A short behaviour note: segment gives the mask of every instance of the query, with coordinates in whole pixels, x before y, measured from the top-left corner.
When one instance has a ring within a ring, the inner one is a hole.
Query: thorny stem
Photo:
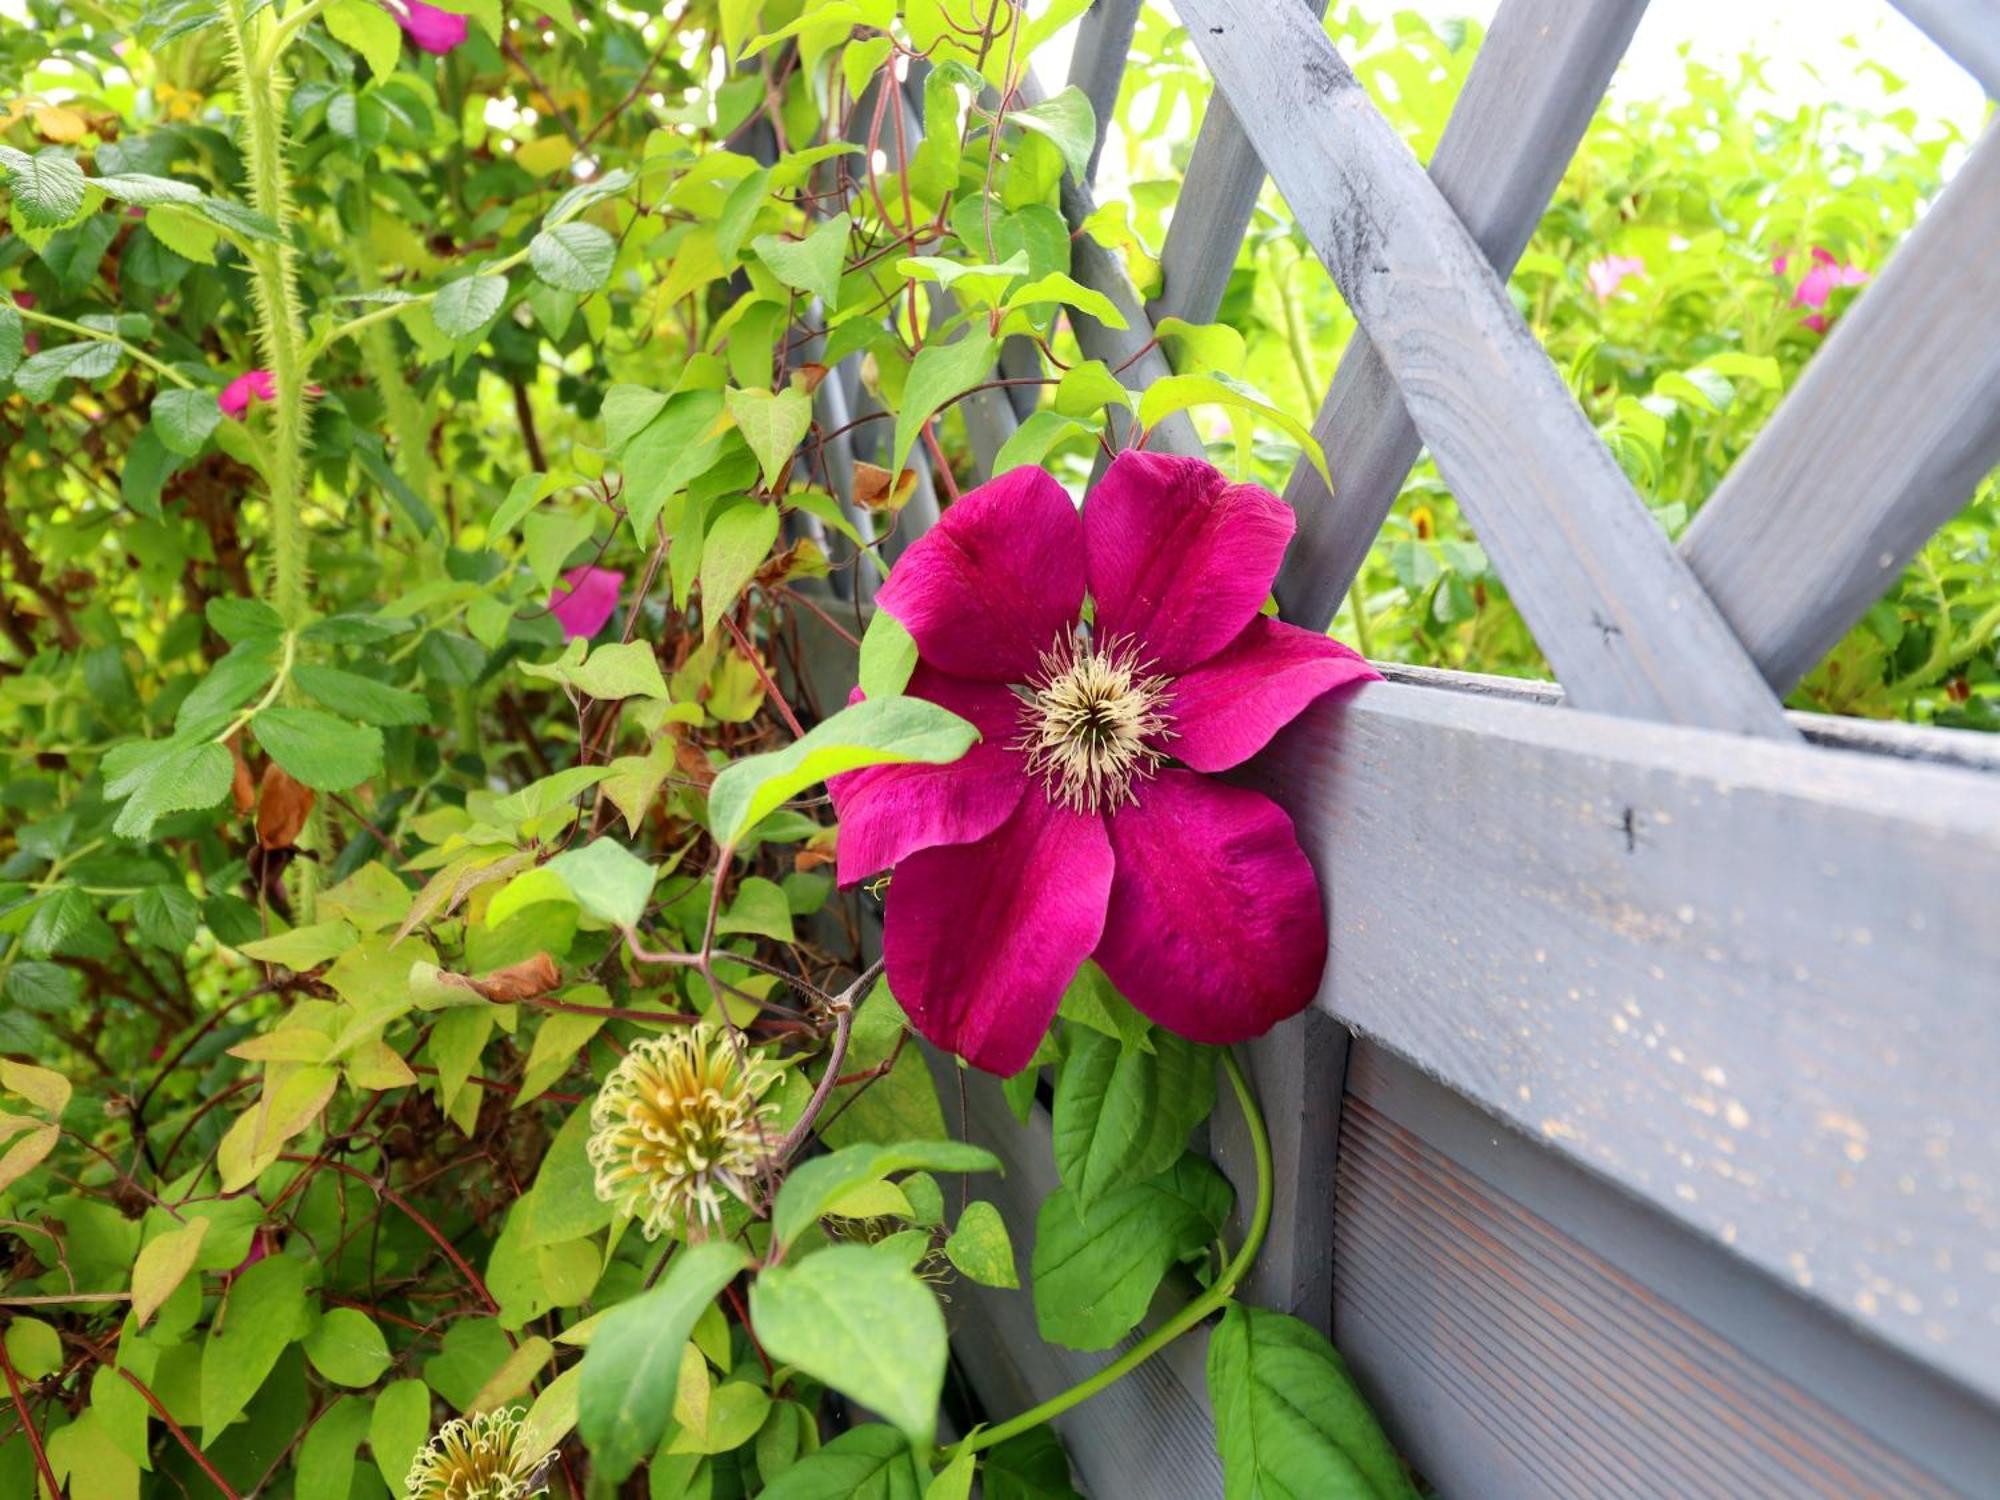
[[[1268,1133],[1247,1079],[1232,1050],[1222,1052],[1222,1061],[1250,1135],[1257,1179],[1257,1199],[1242,1244],[1214,1284],[1115,1361],[1066,1390],[998,1426],[980,1429],[938,1456],[946,1461],[959,1452],[983,1450],[1047,1422],[1103,1391],[1227,1303],[1253,1263],[1264,1239],[1271,1217],[1274,1177]]]

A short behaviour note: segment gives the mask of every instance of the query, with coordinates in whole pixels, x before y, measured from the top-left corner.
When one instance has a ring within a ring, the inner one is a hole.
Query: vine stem
[[[1223,1051],[1222,1061],[1250,1135],[1257,1179],[1257,1199],[1242,1244],[1215,1283],[1115,1361],[1076,1384],[1002,1424],[977,1431],[938,1456],[947,1462],[958,1453],[983,1450],[1045,1423],[1098,1394],[1225,1305],[1251,1267],[1267,1232],[1272,1210],[1274,1177],[1268,1131],[1247,1079],[1232,1049]]]

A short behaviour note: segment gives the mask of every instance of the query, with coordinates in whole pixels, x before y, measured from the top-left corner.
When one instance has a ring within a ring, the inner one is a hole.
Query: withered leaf
[[[316,794],[273,762],[266,765],[257,797],[257,832],[260,845],[267,849],[291,848],[295,845],[315,801]]]

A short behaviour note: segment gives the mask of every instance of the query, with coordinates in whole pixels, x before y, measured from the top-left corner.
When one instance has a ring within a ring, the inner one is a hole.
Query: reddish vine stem
[[[283,1153],[279,1159],[319,1168],[330,1168],[361,1181],[399,1209],[434,1243],[492,1312],[499,1311],[499,1305],[478,1273],[443,1233],[386,1182],[348,1164],[294,1153]]]
[[[113,1367],[147,1402],[162,1421],[170,1433],[219,1491],[224,1500],[241,1500],[237,1493],[173,1417],[155,1393],[133,1373],[121,1366]]]
[[[0,1372],[4,1372],[9,1393],[34,1456],[35,1462],[50,1496],[60,1496],[62,1491],[55,1478],[39,1429],[35,1424],[29,1411],[22,1391],[18,1374],[6,1349],[4,1340],[0,1340]]]

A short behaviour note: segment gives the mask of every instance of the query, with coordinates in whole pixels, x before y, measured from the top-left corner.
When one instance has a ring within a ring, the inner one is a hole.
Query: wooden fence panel
[[[2000,97],[2000,0],[1890,0],[1894,5],[1979,81],[1990,97]]]
[[[1876,285],[1864,289],[1771,420],[1699,513],[1680,550],[1769,681],[1788,691],[1889,588],[1934,531],[1966,504],[1979,480],[2000,461],[2000,206],[2000,131],[1991,131],[1896,253]]]
[[[1506,0],[1495,16],[1429,165],[1429,175],[1502,280],[1507,277],[1528,243],[1645,9],[1646,0]],[[1298,462],[1283,495],[1299,516],[1300,531],[1276,589],[1284,617],[1310,628],[1325,629],[1353,583],[1422,446],[1393,377],[1364,331],[1356,331],[1313,425],[1335,480],[1332,494],[1311,464]]]
[[[1544,707],[1387,682],[1310,711],[1256,764],[1255,781],[1291,810],[1323,882],[1333,942],[1321,1005],[1473,1101],[1711,1239],[1719,1254],[1738,1257],[1991,1397],[2000,1396],[2000,1203],[1991,1182],[2000,1147],[2000,1014],[1992,1003],[2000,949],[1992,892],[2000,887],[2000,798],[1989,776]]]

